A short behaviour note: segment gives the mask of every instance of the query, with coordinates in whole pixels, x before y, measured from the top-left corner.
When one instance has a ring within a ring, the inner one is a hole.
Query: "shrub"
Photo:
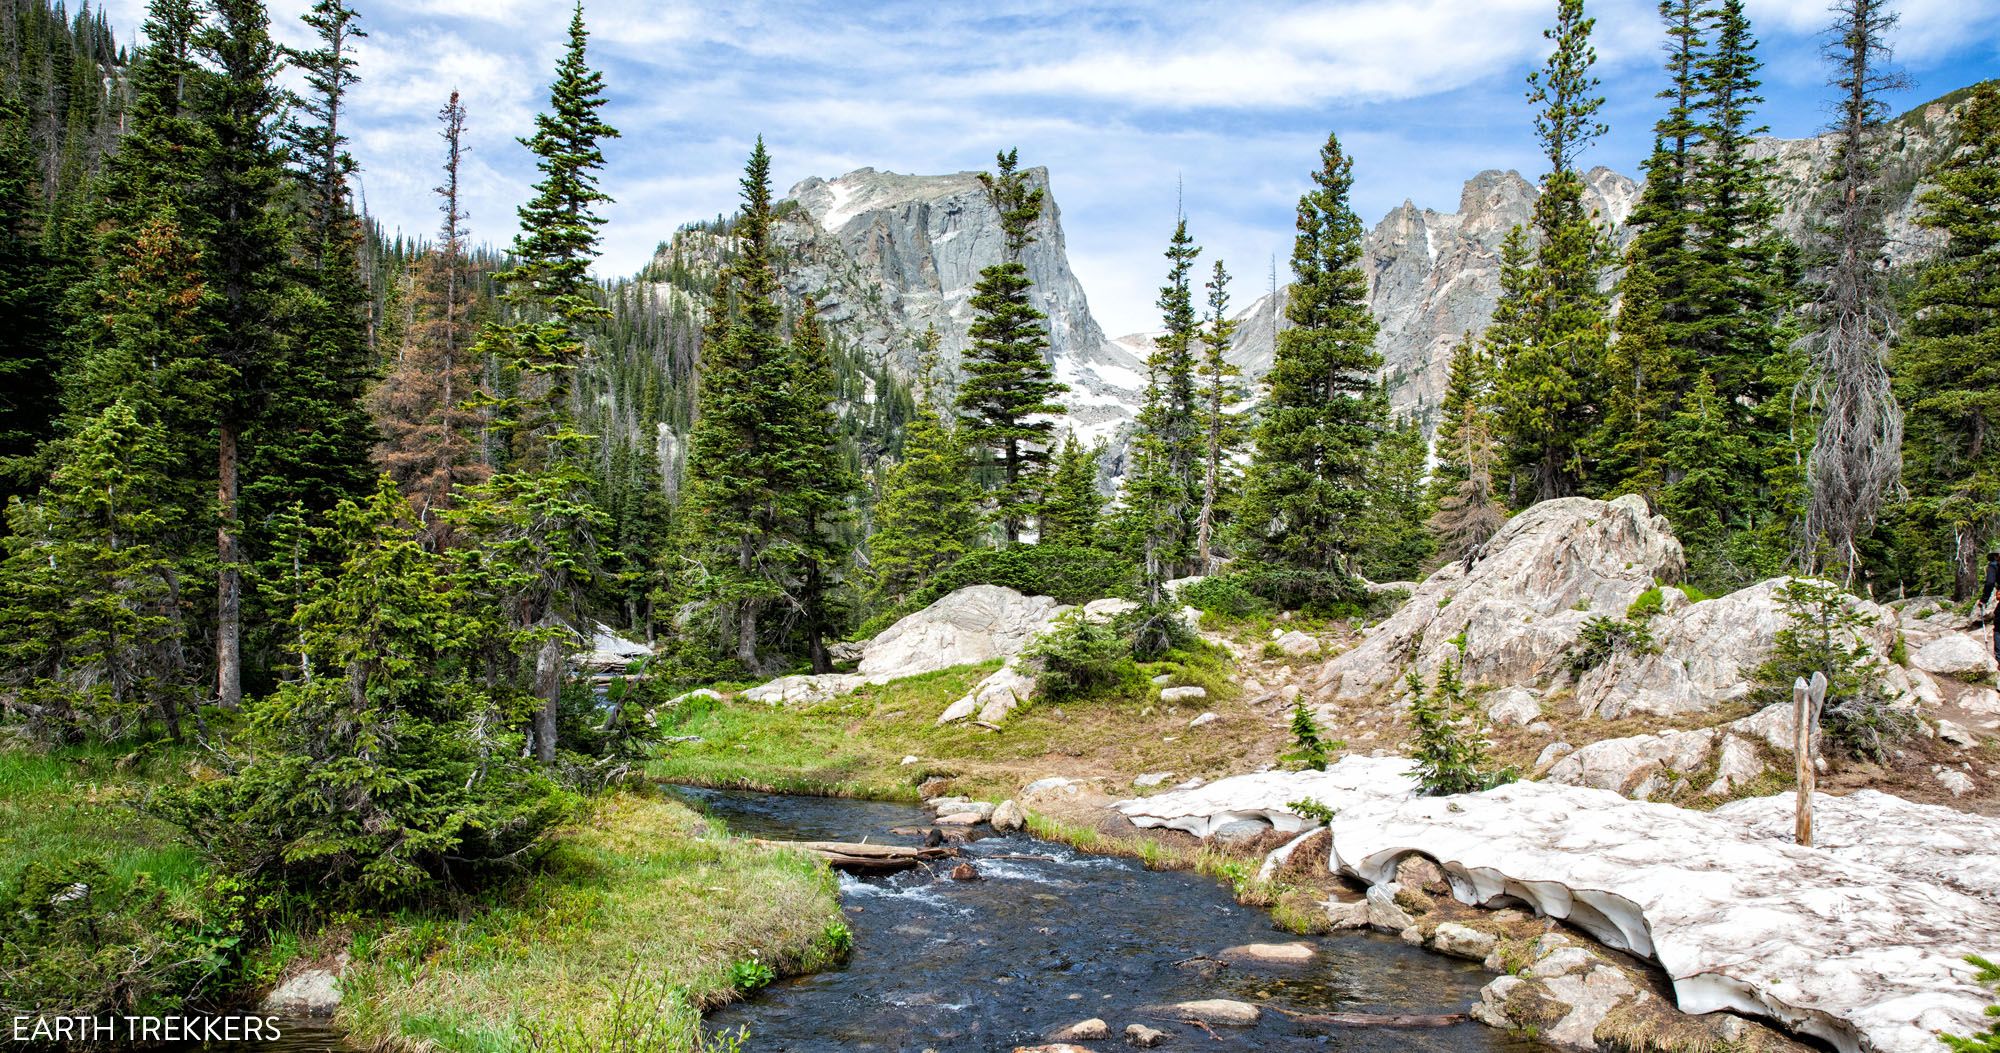
[[[1251,592],[1240,575],[1216,575],[1191,583],[1179,589],[1175,597],[1179,602],[1206,612],[1232,618],[1242,618],[1269,611],[1271,607],[1269,601]]]
[[[1270,565],[1258,565],[1232,576],[1239,579],[1244,589],[1284,609],[1337,617],[1361,613],[1369,609],[1369,596],[1356,579],[1336,572]]]
[[[1111,625],[1089,620],[1076,610],[1062,615],[1051,630],[1034,640],[1024,652],[1024,657],[1037,666],[1037,699],[1056,703],[1108,693],[1121,685],[1128,686],[1142,680],[1128,639]]]
[[[1481,791],[1516,779],[1513,769],[1486,771],[1488,745],[1482,712],[1467,698],[1456,658],[1447,657],[1440,666],[1434,683],[1428,690],[1413,669],[1406,680],[1411,694],[1410,712],[1417,733],[1414,754],[1418,783],[1423,794],[1436,796]]]
[[[1571,655],[1568,662],[1572,674],[1580,675],[1597,667],[1615,656],[1649,654],[1658,650],[1650,630],[1641,621],[1613,619],[1605,616],[1596,616],[1587,620],[1582,628],[1577,648]]]
[[[1119,615],[1112,621],[1114,631],[1129,640],[1133,656],[1140,661],[1155,661],[1172,651],[1184,648],[1195,642],[1196,634],[1181,617],[1178,608],[1169,603],[1153,606],[1143,606]]]
[[[1305,819],[1316,821],[1323,825],[1330,824],[1336,814],[1336,810],[1315,798],[1309,796],[1299,800],[1288,802],[1285,807],[1294,814]]]
[[[1791,700],[1794,681],[1822,671],[1829,680],[1820,725],[1830,748],[1850,756],[1879,761],[1885,758],[1890,745],[1915,733],[1918,724],[1912,715],[1893,706],[1882,683],[1879,665],[1861,634],[1875,619],[1855,607],[1854,599],[1830,581],[1797,577],[1778,590],[1777,598],[1787,615],[1787,626],[1777,632],[1772,655],[1753,675],[1753,699],[1763,706]]]
[[[1064,603],[1079,604],[1106,597],[1135,597],[1137,590],[1137,566],[1129,558],[1092,548],[1039,544],[973,551],[934,578],[906,608],[917,610],[956,590],[974,584],[1002,585],[1030,595],[1048,595]]]

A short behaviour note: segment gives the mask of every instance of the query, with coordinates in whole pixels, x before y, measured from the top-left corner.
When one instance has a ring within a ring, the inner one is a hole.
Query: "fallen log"
[[[1383,1014],[1352,1012],[1316,1013],[1290,1010],[1272,1006],[1264,1006],[1302,1023],[1329,1025],[1366,1027],[1415,1028],[1447,1027],[1468,1021],[1470,1017],[1465,1013],[1437,1014]]]
[[[823,860],[836,869],[860,873],[894,872],[919,866],[926,862],[955,855],[955,850],[947,847],[902,846],[820,841],[792,841],[753,839],[759,845],[797,850]]]

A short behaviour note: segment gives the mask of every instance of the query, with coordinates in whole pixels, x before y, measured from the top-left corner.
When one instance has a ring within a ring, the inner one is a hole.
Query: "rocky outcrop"
[[[1765,773],[1764,749],[1789,753],[1794,746],[1795,719],[1791,703],[1780,703],[1720,727],[1663,732],[1602,740],[1568,752],[1546,770],[1547,781],[1613,791],[1637,800],[1689,793],[1724,798]]]
[[[1394,883],[1400,863],[1423,854],[1442,866],[1454,898],[1469,905],[1524,905],[1566,920],[1611,947],[1656,960],[1671,980],[1680,1010],[1700,1014],[1722,1009],[1768,1019],[1846,1052],[1924,1053],[1936,1047],[1935,1031],[1971,1033],[1983,1026],[1990,997],[1962,957],[2000,946],[2000,910],[1990,901],[1925,878],[1922,870],[1938,865],[1949,849],[1943,838],[1934,847],[1877,853],[1864,837],[1834,836],[1840,848],[1800,848],[1756,823],[1631,800],[1603,790],[1549,783],[1517,783],[1479,794],[1427,799],[1413,795],[1406,762],[1349,757],[1325,773],[1266,773],[1117,805],[1138,826],[1170,825],[1193,832],[1226,818],[1272,814],[1273,802],[1310,795],[1337,811],[1330,825],[1330,867],[1370,885],[1369,910],[1376,911],[1378,896]],[[1588,985],[1616,985],[1584,965],[1559,971],[1583,986],[1572,992],[1578,1005],[1590,1003]],[[1918,831],[1944,826],[1970,841],[1986,831],[1937,810]],[[1402,909],[1393,894],[1379,896],[1384,919]],[[1502,1013],[1513,998],[1508,991],[1486,1001]],[[1858,817],[1881,802],[1857,802]]]
[[[1597,613],[1619,618],[1634,599],[1659,581],[1677,581],[1685,567],[1682,550],[1663,517],[1652,515],[1641,497],[1627,496],[1608,502],[1575,497],[1541,502],[1516,515],[1485,545],[1482,557],[1450,563],[1417,586],[1404,606],[1351,650],[1328,661],[1319,671],[1316,691],[1325,699],[1361,698],[1394,687],[1410,667],[1428,678],[1446,657],[1462,658],[1464,678],[1471,684],[1527,685],[1545,681],[1561,670],[1586,621]]]

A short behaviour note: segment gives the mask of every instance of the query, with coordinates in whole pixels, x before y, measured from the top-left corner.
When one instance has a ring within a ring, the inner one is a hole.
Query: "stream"
[[[1214,1038],[1176,1020],[1143,1012],[1147,1006],[1206,998],[1230,998],[1305,1012],[1454,1013],[1468,1007],[1491,976],[1477,967],[1372,933],[1350,932],[1310,939],[1318,953],[1307,967],[1184,963],[1240,944],[1293,941],[1262,910],[1240,906],[1216,880],[1188,872],[1150,872],[1134,860],[1088,855],[1026,835],[987,835],[962,847],[983,880],[964,883],[921,869],[886,877],[840,877],[842,898],[856,942],[845,969],[786,980],[707,1017],[714,1030],[748,1029],[750,1051],[998,1051],[1047,1041],[1048,1032],[1095,1016],[1110,1025],[1111,1037],[1101,1048],[1122,1048],[1125,1025],[1137,1022],[1172,1033],[1161,1049],[1339,1050],[1360,1053],[1471,1051],[1523,1053],[1543,1047],[1472,1022],[1430,1030],[1305,1024],[1268,1010],[1254,1028],[1214,1027]],[[912,805],[683,788],[682,795],[741,835],[786,839],[915,843],[891,829],[930,826],[929,812]]]
[[[1349,1053],[1528,1053],[1545,1047],[1472,1022],[1431,1029],[1327,1026],[1300,1022],[1268,1009],[1253,1028],[1214,1027],[1212,1037],[1178,1020],[1145,1012],[1148,1006],[1207,998],[1228,998],[1305,1012],[1456,1013],[1470,1006],[1490,976],[1478,967],[1368,932],[1346,932],[1309,940],[1318,952],[1308,966],[1230,965],[1198,960],[1235,945],[1300,940],[1275,928],[1265,911],[1240,906],[1216,880],[1189,872],[1150,872],[1134,860],[1090,855],[1022,834],[1000,836],[981,826],[961,851],[982,877],[965,883],[947,878],[950,865],[873,878],[840,877],[841,897],[856,945],[842,969],[785,980],[706,1017],[712,1031],[746,1030],[751,1053],[842,1051],[1001,1051],[1042,1043],[1056,1029],[1093,1017],[1105,1020],[1112,1034],[1097,1049],[1129,1049],[1121,1033],[1135,1022],[1168,1032],[1163,1050],[1337,1050]],[[930,813],[914,805],[680,787],[676,792],[742,837],[915,844],[892,829],[931,826]],[[351,1049],[322,1026],[294,1020],[282,1041],[194,1048],[271,1053],[318,1053]]]

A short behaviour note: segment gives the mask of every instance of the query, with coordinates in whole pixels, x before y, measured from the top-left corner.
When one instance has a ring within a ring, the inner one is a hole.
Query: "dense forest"
[[[1007,148],[982,180],[1004,224],[1004,253],[981,273],[964,360],[943,361],[936,332],[905,334],[920,366],[911,378],[783,292],[769,154],[761,138],[744,163],[738,212],[681,230],[645,274],[595,279],[609,122],[580,4],[535,125],[518,130],[539,171],[511,238],[468,228],[458,185],[468,109],[455,93],[437,105],[438,227],[425,233],[386,232],[356,207],[348,103],[364,19],[346,0],[318,0],[305,19],[314,47],[279,47],[261,0],[151,0],[140,46],[120,41],[101,13],[37,0],[0,0],[0,314],[0,493],[7,505],[0,587],[0,711],[11,732],[41,745],[198,743],[202,772],[148,801],[229,883],[219,927],[181,931],[130,917],[71,930],[9,910],[7,950],[75,939],[77,952],[9,965],[13,982],[83,1012],[216,996],[279,916],[371,909],[503,880],[657,733],[624,698],[597,699],[570,666],[601,623],[655,646],[641,691],[835,668],[837,647],[966,584],[997,583],[1075,603],[1113,594],[1137,600],[1113,646],[1156,656],[1184,642],[1169,582],[1203,575],[1206,601],[1359,616],[1375,582],[1406,580],[1477,553],[1513,512],[1549,498],[1641,494],[1686,544],[1691,583],[1715,592],[1794,570],[1877,595],[1972,595],[1984,552],[2000,542],[2000,275],[2000,88],[1990,81],[1953,97],[1955,144],[1923,179],[1920,222],[1949,236],[1939,254],[1904,269],[1883,262],[1890,13],[1884,0],[1839,0],[1831,39],[1834,167],[1802,244],[1780,236],[1758,116],[1760,59],[1743,0],[1662,0],[1662,101],[1628,248],[1586,207],[1580,160],[1606,128],[1583,0],[1557,0],[1546,65],[1526,81],[1543,166],[1532,222],[1508,237],[1499,310],[1455,355],[1435,437],[1390,414],[1362,267],[1362,225],[1349,203],[1355,158],[1329,134],[1298,205],[1287,316],[1268,377],[1244,378],[1229,364],[1231,275],[1177,220],[1165,245],[1157,343],[1119,486],[1107,486],[1106,454],[1059,430],[1065,400],[1021,255],[1046,204]],[[207,940],[203,954],[159,953],[126,970],[110,951],[142,929],[154,940]],[[8,878],[7,894],[31,898],[80,878],[77,868]]]

